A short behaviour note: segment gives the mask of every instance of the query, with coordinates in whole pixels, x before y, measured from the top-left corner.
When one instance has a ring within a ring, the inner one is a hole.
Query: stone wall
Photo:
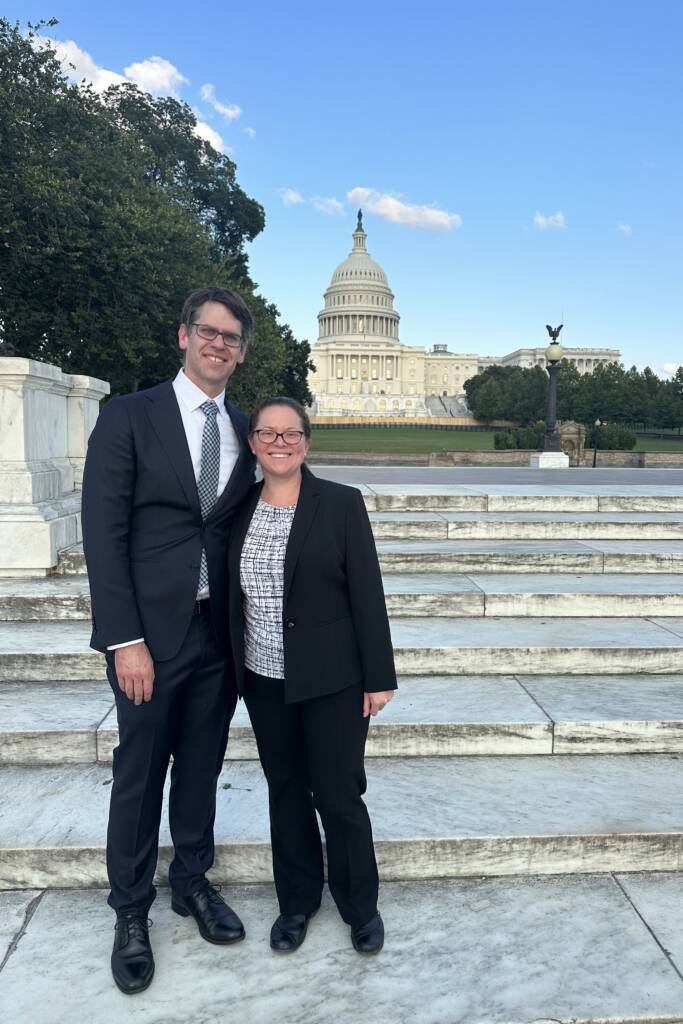
[[[0,357],[0,576],[46,573],[57,564],[58,552],[81,541],[80,518],[80,495],[87,442],[97,417],[101,400],[110,390],[108,383],[88,376],[66,374],[52,365],[22,358]]]

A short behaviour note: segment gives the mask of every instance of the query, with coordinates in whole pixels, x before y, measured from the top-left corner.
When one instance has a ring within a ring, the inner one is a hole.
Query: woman
[[[276,397],[263,402],[251,416],[248,441],[262,469],[263,483],[255,485],[233,524],[229,545],[230,627],[239,693],[244,697],[254,730],[260,759],[268,783],[274,877],[281,912],[271,930],[271,949],[290,953],[303,943],[309,919],[319,908],[323,885],[323,857],[315,810],[320,814],[326,837],[329,887],[342,917],[350,925],[353,947],[360,953],[377,953],[383,947],[384,929],[377,907],[378,879],[370,821],[362,796],[366,787],[363,759],[370,715],[376,715],[392,697],[396,682],[390,634],[377,556],[366,510],[358,489],[316,478],[303,463],[310,444],[310,423],[304,408],[290,398]]]

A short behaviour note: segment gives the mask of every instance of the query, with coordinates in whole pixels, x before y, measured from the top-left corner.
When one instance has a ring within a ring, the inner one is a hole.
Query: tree
[[[467,381],[465,385],[469,408],[476,419],[487,421],[504,418],[503,407],[503,395],[500,383],[493,374],[486,373],[478,376],[485,379],[477,382],[477,376]],[[468,385],[472,386],[468,391]]]
[[[196,120],[188,106],[170,98],[156,100],[131,85],[115,87],[101,97],[86,86],[69,84],[53,52],[38,42],[37,26],[25,35],[5,19],[0,19],[0,284],[0,350],[55,363],[67,371],[88,373],[111,381],[113,394],[136,389],[175,373],[178,367],[177,326],[182,302],[190,290],[209,283],[237,287],[258,309],[253,352],[263,354],[271,376],[261,374],[252,357],[245,365],[242,377],[244,390],[255,394],[258,379],[277,380],[296,398],[307,400],[305,369],[310,351],[306,342],[301,348],[287,326],[279,323],[277,309],[255,294],[243,245],[264,228],[263,209],[237,185],[235,164],[195,135]]]

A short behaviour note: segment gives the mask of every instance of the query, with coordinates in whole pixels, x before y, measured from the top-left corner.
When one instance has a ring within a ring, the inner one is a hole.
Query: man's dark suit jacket
[[[286,704],[328,694],[360,682],[368,693],[397,688],[389,626],[375,544],[362,496],[356,488],[317,478],[303,464],[301,490],[285,554],[283,606],[283,628]],[[262,483],[256,484],[232,524],[229,547],[230,628],[238,691],[244,691],[244,626],[240,577],[240,558],[244,539],[262,488]]]
[[[82,516],[84,544],[92,599],[93,627],[91,646],[98,650],[144,637],[154,661],[167,661],[177,654],[188,631],[197,593],[202,546],[206,547],[213,622],[218,643],[228,654],[229,648],[226,566],[229,523],[254,480],[254,460],[247,443],[247,418],[226,400],[225,406],[239,441],[240,453],[228,483],[210,515],[203,523],[194,471],[178,403],[170,380],[145,391],[112,399],[103,408],[90,439],[84,475]]]

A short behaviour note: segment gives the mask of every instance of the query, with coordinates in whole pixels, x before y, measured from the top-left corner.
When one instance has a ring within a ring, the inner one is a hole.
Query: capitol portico
[[[324,308],[318,313],[319,335],[310,355],[317,369],[309,375],[309,386],[314,398],[312,409],[317,416],[428,416],[431,412],[465,415],[464,382],[488,365],[540,365],[545,349],[523,349],[504,357],[480,357],[476,354],[450,353],[446,344],[435,344],[431,351],[401,342],[399,334],[400,316],[394,306],[394,297],[383,269],[368,253],[360,210],[350,254],[335,270],[324,296]],[[611,349],[566,349],[567,357],[585,371],[601,362],[619,361],[619,351]]]

